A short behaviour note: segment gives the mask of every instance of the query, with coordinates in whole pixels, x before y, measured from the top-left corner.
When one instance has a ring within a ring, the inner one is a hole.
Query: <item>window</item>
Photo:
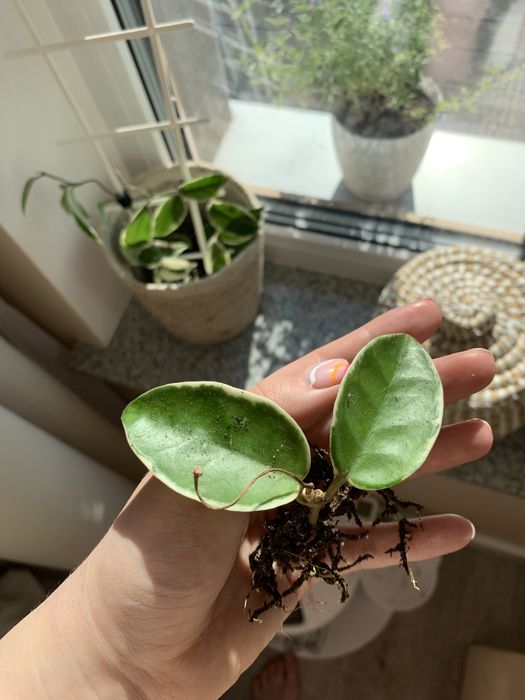
[[[273,82],[260,73],[255,81],[246,66],[257,42],[263,48],[276,37],[297,3],[273,0],[256,0],[242,3],[237,0],[155,0],[154,7],[159,22],[191,17],[197,24],[195,32],[162,38],[186,105],[192,113],[210,117],[210,123],[192,128],[198,157],[215,162],[261,192],[273,191],[281,200],[270,205],[270,215],[277,221],[297,224],[297,205],[301,204],[302,227],[337,232],[337,226],[352,230],[352,222],[343,223],[344,210],[359,215],[375,215],[408,222],[404,230],[406,249],[421,250],[442,242],[455,242],[469,235],[485,244],[493,237],[501,247],[518,252],[525,225],[525,121],[525,67],[521,68],[525,47],[525,0],[495,0],[450,2],[439,0],[442,48],[430,59],[427,72],[450,102],[451,109],[439,114],[424,159],[408,190],[390,202],[370,203],[352,194],[344,182],[332,135],[332,116],[327,106],[313,96],[306,108],[298,105],[294,95],[282,95],[278,105],[271,100],[276,94]],[[163,111],[146,40],[132,52],[155,110]],[[121,22],[128,27],[142,23],[140,0],[112,0]],[[377,4],[385,22],[394,21],[395,9],[402,0],[383,0]],[[312,201],[324,203],[323,227],[316,225],[321,210]],[[296,205],[284,217],[284,197]],[[412,14],[422,3],[404,0]],[[321,1],[312,4],[312,10],[324,11]],[[338,5],[337,0],[327,0],[327,11]],[[239,20],[237,9],[241,4],[247,9]],[[398,240],[399,230],[389,238]]]
[[[465,108],[440,114],[422,164],[405,193],[392,201],[370,203],[358,197],[345,184],[332,133],[334,110],[313,94],[305,103],[292,94],[283,94],[279,103],[273,77],[260,71],[256,80],[248,68],[257,43],[264,49],[279,34],[279,17],[286,19],[299,0],[152,0],[158,22],[191,18],[197,28],[163,35],[163,43],[177,81],[181,103],[189,115],[209,120],[186,129],[186,148],[195,159],[208,161],[231,172],[265,199],[268,222],[294,229],[294,246],[298,239],[305,250],[303,231],[357,242],[364,251],[384,249],[410,254],[438,245],[467,241],[483,245],[493,245],[519,256],[522,252],[525,215],[525,169],[523,124],[525,71],[521,66],[525,32],[525,0],[439,1],[445,46],[430,63],[427,72],[437,81],[446,95],[458,94],[462,87],[477,86],[480,79],[486,84],[472,113]],[[136,39],[125,45],[101,47],[95,52],[82,48],[59,60],[85,112],[101,130],[163,117],[164,107],[148,39]],[[69,39],[122,26],[129,28],[143,24],[140,0],[96,0],[88,5],[78,0],[47,0],[46,4],[64,38]],[[104,141],[102,148],[131,176],[166,163],[174,152],[170,131]],[[417,7],[424,0],[379,0],[376,7],[387,29],[395,6]],[[338,6],[346,11],[349,5],[341,0],[303,0],[313,11]],[[284,242],[286,233],[270,236],[270,240]],[[493,63],[501,72],[495,79],[489,70]],[[43,31],[45,41],[54,40],[54,32]],[[247,10],[240,20],[237,11],[242,4]],[[375,6],[364,0],[351,5]],[[67,67],[73,58],[77,73]]]

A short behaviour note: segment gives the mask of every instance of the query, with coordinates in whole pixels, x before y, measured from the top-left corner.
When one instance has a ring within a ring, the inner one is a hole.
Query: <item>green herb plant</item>
[[[442,383],[428,354],[416,340],[402,333],[375,338],[356,356],[342,382],[334,406],[330,437],[329,471],[314,473],[310,445],[297,423],[272,401],[216,382],[191,382],[165,385],[148,391],[127,406],[121,419],[131,448],[156,477],[181,495],[200,501],[208,508],[250,512],[277,508],[277,519],[270,519],[266,538],[251,558],[254,587],[267,591],[268,603],[250,616],[255,619],[270,606],[279,604],[298,584],[279,594],[272,565],[276,551],[288,553],[278,563],[282,570],[298,571],[300,582],[316,575],[340,586],[344,597],[344,582],[339,572],[344,570],[340,548],[345,535],[336,527],[335,517],[342,512],[361,524],[354,503],[369,491],[378,491],[385,501],[385,514],[395,515],[399,504],[390,488],[413,474],[424,462],[440,430],[443,411]],[[406,544],[409,521],[401,517],[399,554],[408,574]],[[285,531],[295,533],[291,542],[272,542]],[[280,516],[288,520],[287,529],[274,526]],[[273,553],[269,560],[263,549],[268,545]],[[331,564],[322,563],[329,556]]]
[[[464,106],[471,109],[482,94],[501,80],[511,81],[523,72],[523,62],[505,69],[489,68],[473,88],[464,88],[455,96],[437,101],[429,98],[422,89],[428,63],[445,45],[441,29],[443,17],[435,0],[291,0],[269,0],[264,5],[265,11],[260,38],[247,20],[247,10],[252,8],[255,13],[259,4],[257,0],[245,0],[237,4],[232,16],[242,30],[253,51],[241,62],[253,83],[268,87],[272,99],[279,102],[319,107],[333,112],[342,124],[354,132],[366,136],[398,137],[414,132],[433,119],[439,110],[456,111]]]
[[[45,178],[59,182],[62,208],[73,218],[84,233],[103,246],[102,238],[90,221],[88,213],[77,198],[76,189],[94,183],[111,197],[112,202],[117,204],[125,215],[125,222],[119,236],[118,245],[122,260],[134,271],[135,276],[145,282],[184,284],[217,272],[231,263],[232,259],[253,241],[258,232],[262,209],[246,209],[228,200],[224,189],[230,179],[222,173],[210,172],[196,179],[184,181],[169,192],[156,195],[138,191],[136,196],[130,196],[131,188],[123,188],[123,192],[115,193],[96,179],[73,182],[47,172],[40,172],[26,182],[22,195],[22,208],[25,213],[29,197],[35,182]],[[198,205],[204,224],[204,237],[199,237],[194,230],[189,210],[192,204]],[[98,204],[101,222],[103,220],[106,204]]]

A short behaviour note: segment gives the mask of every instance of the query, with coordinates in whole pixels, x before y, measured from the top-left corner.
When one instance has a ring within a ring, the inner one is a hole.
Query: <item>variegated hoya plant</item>
[[[255,238],[259,229],[262,209],[247,209],[227,200],[225,189],[229,179],[224,173],[210,172],[196,179],[183,181],[170,192],[155,197],[138,190],[130,195],[131,187],[125,187],[121,193],[115,193],[96,179],[73,182],[47,172],[40,172],[26,182],[22,195],[22,208],[25,213],[30,192],[37,181],[46,178],[59,182],[62,207],[76,222],[82,231],[102,245],[102,239],[76,195],[76,189],[87,184],[96,184],[128,214],[118,242],[122,260],[134,271],[136,277],[144,282],[184,284],[215,273],[225,267]],[[192,205],[198,205],[204,236],[198,236],[194,231],[189,210]],[[104,216],[104,204],[98,206],[100,221]]]
[[[333,480],[326,490],[318,490],[308,479],[310,452],[308,441],[297,423],[272,401],[217,382],[188,382],[166,385],[150,390],[130,403],[124,411],[122,419],[130,447],[153,474],[173,490],[189,498],[199,500],[209,508],[242,511],[261,511],[286,505],[295,499],[310,511],[309,523],[315,527],[320,510],[347,484],[369,491],[385,489],[402,482],[422,465],[439,433],[443,411],[443,395],[440,379],[428,354],[416,340],[406,334],[393,334],[375,338],[355,357],[340,386],[334,407],[330,436],[330,455],[333,467]]]

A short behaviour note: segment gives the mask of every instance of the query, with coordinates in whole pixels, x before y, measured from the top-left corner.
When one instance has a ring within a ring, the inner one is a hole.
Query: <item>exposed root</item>
[[[400,564],[410,578],[412,585],[416,590],[420,590],[416,580],[408,563],[407,555],[408,543],[412,538],[412,536],[408,531],[409,528],[422,528],[422,522],[415,523],[410,521],[405,518],[401,518],[398,523],[399,541],[395,547],[388,549],[385,553],[391,554],[399,553],[400,557]]]
[[[383,500],[384,504],[383,510],[372,524],[374,526],[381,522],[397,519],[401,510],[415,510],[418,517],[423,508],[423,506],[414,502],[399,500],[391,488],[390,488],[377,491]]]
[[[310,524],[310,509],[296,502],[277,510],[275,517],[266,521],[261,541],[249,558],[252,575],[252,587],[246,603],[250,621],[260,621],[261,614],[274,607],[284,609],[287,598],[298,590],[309,579],[316,578],[339,588],[341,602],[345,601],[349,595],[347,583],[342,575],[363,561],[374,557],[371,553],[362,553],[349,564],[341,549],[346,542],[368,538],[369,530],[365,529],[355,534],[346,534],[339,529],[338,518],[346,516],[349,523],[363,529],[363,523],[358,511],[360,501],[368,493],[347,484],[342,486],[331,502],[322,507],[315,525]],[[413,585],[418,588],[408,564],[407,550],[411,535],[408,528],[423,527],[420,523],[410,522],[403,513],[412,508],[418,516],[423,506],[398,499],[390,488],[378,492],[384,502],[383,510],[370,527],[374,527],[381,521],[398,519],[399,543],[387,552],[391,554],[399,553],[400,564],[411,578]],[[312,448],[312,464],[308,479],[319,489],[326,490],[333,479],[333,470],[328,454],[323,450]],[[249,608],[249,601],[254,591],[264,595],[265,602],[252,612]],[[282,580],[287,580],[289,585],[283,589]]]

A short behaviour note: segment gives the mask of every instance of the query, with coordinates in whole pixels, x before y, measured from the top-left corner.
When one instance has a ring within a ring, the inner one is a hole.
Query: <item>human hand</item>
[[[137,696],[152,699],[216,700],[252,662],[280,628],[287,613],[276,608],[266,612],[261,624],[248,623],[243,603],[251,585],[246,556],[254,545],[247,513],[208,510],[199,503],[179,496],[151,475],[147,475],[100,544],[65,585],[81,593],[74,595],[99,647],[107,655],[106,666],[122,676],[122,685],[137,690]],[[441,319],[439,306],[430,299],[388,312],[355,331],[291,363],[255,386],[252,391],[275,401],[295,418],[311,441],[322,446],[327,442],[331,413],[338,386],[314,389],[310,383],[311,370],[323,361],[341,358],[350,361],[371,338],[388,333],[405,332],[422,342],[435,331]],[[482,456],[490,449],[492,439],[489,424],[477,420],[444,427],[419,474],[441,471]],[[485,350],[473,350],[435,360],[444,386],[445,401],[450,403],[480,390],[491,381],[494,371],[493,357]],[[409,549],[409,561],[430,558],[460,549],[470,541],[473,531],[470,522],[454,514],[424,518],[424,529],[415,533]],[[348,557],[354,560],[364,546],[375,558],[362,563],[360,568],[398,563],[384,552],[397,543],[397,528],[387,523],[374,529],[365,543],[353,542]],[[293,609],[296,600],[290,600],[289,611]]]

